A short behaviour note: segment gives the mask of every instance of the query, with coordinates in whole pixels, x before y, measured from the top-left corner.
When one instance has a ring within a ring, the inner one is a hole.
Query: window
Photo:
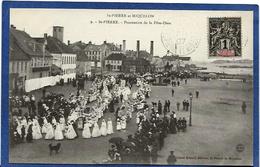
[[[27,78],[26,74],[24,77],[24,80],[28,79]]]
[[[23,72],[23,66],[24,62],[21,62],[21,72]]]
[[[42,78],[42,72],[40,72],[40,76],[38,77]]]
[[[25,69],[24,69],[26,73],[27,71],[27,62],[25,62]]]
[[[15,62],[12,62],[12,72],[14,72],[15,68]]]
[[[11,61],[9,64],[9,73],[12,73],[12,67],[13,63]]]
[[[14,70],[15,62],[10,63],[12,64],[12,72],[14,72]]]
[[[17,62],[17,74],[19,72],[19,68],[20,62]]]

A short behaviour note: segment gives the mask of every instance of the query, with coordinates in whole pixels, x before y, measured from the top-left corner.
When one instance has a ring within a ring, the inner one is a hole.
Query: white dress
[[[47,133],[47,129],[48,123],[46,118],[44,116],[43,121],[43,125],[41,131],[42,129],[42,133]]]
[[[94,127],[92,131],[92,137],[97,137],[101,136],[101,135],[98,124],[96,123],[98,122],[95,122]]]
[[[91,138],[90,125],[89,123],[85,123],[84,126],[84,128],[82,132],[82,137],[85,138]]]
[[[122,119],[121,122],[121,129],[126,129],[126,119]]]
[[[56,126],[54,133],[54,139],[57,140],[63,140],[64,138],[62,131],[62,129],[61,124],[57,123]]]
[[[63,117],[61,117],[59,121],[62,131],[66,130],[65,129],[65,118]]]
[[[57,124],[57,122],[55,118],[52,118],[52,124],[55,125]]]
[[[102,136],[106,136],[107,134],[107,124],[105,120],[103,119],[100,130]]]
[[[39,124],[37,120],[35,119],[33,119],[32,133],[33,139],[37,139],[35,140],[40,139],[42,138],[41,129]]]
[[[139,124],[140,122],[139,114],[137,114],[136,117],[136,124]]]
[[[65,134],[65,135],[67,139],[72,139],[76,138],[77,135],[71,123],[70,125],[69,123],[68,128]]]
[[[123,129],[122,128],[121,125],[121,121],[119,120],[118,119],[116,129],[119,130]]]
[[[108,120],[107,125],[107,134],[112,134],[113,133],[113,129],[112,120],[110,120],[112,119]]]
[[[54,137],[54,131],[51,123],[47,123],[47,131],[45,137],[45,139],[53,139]]]

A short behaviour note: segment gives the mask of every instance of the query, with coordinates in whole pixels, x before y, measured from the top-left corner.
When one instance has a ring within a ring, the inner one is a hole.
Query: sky
[[[188,11],[184,10],[180,11],[175,10],[118,10],[84,9],[11,9],[10,16],[10,24],[15,25],[17,29],[23,30],[33,37],[43,37],[44,32],[52,36],[52,27],[56,25],[64,27],[64,41],[66,44],[68,39],[72,43],[78,41],[82,41],[86,43],[90,41],[96,44],[100,44],[104,41],[111,42],[118,44],[122,44],[122,40],[126,40],[126,49],[131,50],[136,50],[136,41],[140,39],[140,49],[150,51],[150,41],[154,41],[154,55],[162,57],[167,53],[167,50],[182,56],[190,56],[193,61],[209,61],[213,59],[208,57],[208,19],[212,17],[241,17],[242,23],[242,59],[253,59],[253,13],[249,11]],[[111,22],[116,23],[118,24],[111,24]],[[190,51],[184,51],[188,49]]]

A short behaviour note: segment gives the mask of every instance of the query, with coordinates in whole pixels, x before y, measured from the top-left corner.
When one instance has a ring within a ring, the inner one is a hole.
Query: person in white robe
[[[54,138],[54,130],[52,124],[48,122],[47,125],[47,129],[45,137],[45,139],[49,140]]]
[[[121,122],[119,118],[117,120],[117,124],[116,128],[117,130],[121,130],[122,129],[121,124]]]
[[[52,118],[52,124],[55,125],[57,124],[57,122],[54,116]]]
[[[136,115],[136,124],[139,124],[140,122],[140,115],[139,111]]]
[[[122,117],[121,122],[121,129],[125,130],[126,128],[126,118],[124,117]]]
[[[85,138],[91,138],[92,136],[91,137],[90,126],[91,126],[87,121],[84,125],[84,128],[82,132],[82,137]]]
[[[106,136],[107,134],[107,124],[105,120],[106,119],[103,119],[101,125],[100,131],[102,136]]]
[[[46,134],[47,133],[47,129],[48,123],[46,117],[43,117],[43,122],[42,129],[41,129],[43,134]]]
[[[109,118],[107,124],[107,134],[110,134],[114,133],[113,130],[113,126],[111,118]]]
[[[21,125],[23,125],[25,127],[29,126],[28,125],[27,121],[25,116],[24,115],[21,121]]]
[[[70,123],[69,122],[67,129],[65,133],[65,137],[68,139],[73,139],[77,137],[77,135],[74,129],[72,124]]]
[[[58,124],[57,122],[56,127],[54,131],[54,139],[57,140],[63,140],[64,138],[62,130],[62,129],[61,125],[62,126],[59,122]]]
[[[92,132],[92,137],[97,137],[101,136],[100,130],[97,122],[95,122]]]
[[[33,119],[32,133],[33,139],[37,139],[35,140],[40,139],[42,138],[41,129],[37,119],[36,117],[35,119]]]
[[[65,119],[64,116],[61,116],[59,120],[60,125],[63,132],[65,129],[65,125],[66,127],[65,123]]]

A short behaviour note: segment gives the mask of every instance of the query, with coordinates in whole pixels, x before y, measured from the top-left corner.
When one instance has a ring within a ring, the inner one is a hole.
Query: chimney
[[[60,26],[53,26],[53,37],[61,41],[62,43],[63,41],[63,37],[64,27]]]
[[[47,33],[44,33],[44,45],[47,45]]]
[[[126,50],[126,40],[123,40],[123,49],[122,47],[124,53]]]
[[[120,51],[122,51],[122,44],[119,45]]]
[[[105,41],[102,43],[106,44],[108,42]]]
[[[154,41],[150,41],[150,55],[153,56],[154,54]]]
[[[68,47],[70,44],[70,40],[68,40],[67,43]]]
[[[139,57],[140,47],[140,42],[141,41],[137,40],[136,53],[137,51],[137,59]]]

